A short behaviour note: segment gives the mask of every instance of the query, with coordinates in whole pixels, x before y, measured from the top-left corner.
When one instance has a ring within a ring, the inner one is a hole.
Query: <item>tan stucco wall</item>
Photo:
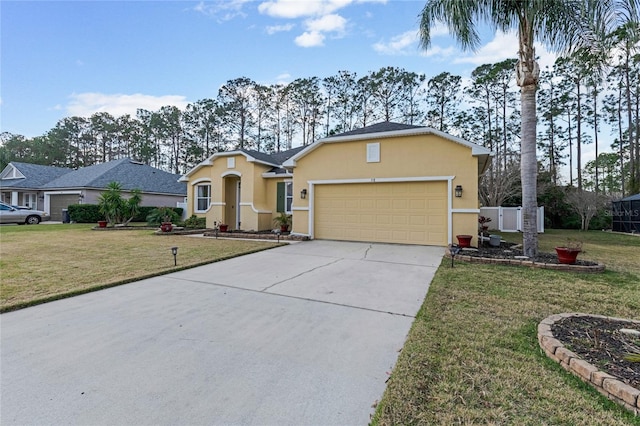
[[[272,219],[275,215],[276,205],[276,179],[263,179],[262,174],[268,171],[271,167],[260,163],[250,162],[242,153],[231,156],[222,156],[214,158],[212,165],[203,166],[191,174],[187,185],[188,209],[188,216],[194,214],[195,186],[193,182],[198,182],[202,179],[211,179],[212,196],[210,209],[203,213],[195,213],[197,216],[206,217],[208,227],[215,227],[214,223],[224,222],[230,225],[230,229],[235,229],[236,222],[235,209],[228,202],[235,201],[235,180],[238,175],[241,183],[240,216],[241,228],[245,230],[267,230],[272,228]],[[235,167],[229,168],[226,160],[231,157],[235,158]]]
[[[439,176],[454,176],[451,184],[452,192],[456,185],[463,185],[463,197],[455,198],[451,192],[452,209],[478,209],[478,158],[471,156],[471,149],[460,144],[432,135],[394,137],[394,138],[331,143],[326,143],[299,160],[294,169],[294,207],[309,207],[309,197],[302,201],[298,195],[303,188],[309,188],[308,181],[327,180],[362,179]],[[461,234],[477,235],[477,213],[452,213],[452,241],[455,242],[455,235]],[[308,234],[309,217],[308,211],[294,209],[293,231],[302,234]],[[380,163],[367,163],[367,143],[380,143]]]

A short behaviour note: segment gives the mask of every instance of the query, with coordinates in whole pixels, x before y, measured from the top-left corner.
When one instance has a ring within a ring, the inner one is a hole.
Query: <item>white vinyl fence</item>
[[[502,232],[522,232],[522,207],[480,207],[480,215],[491,218],[492,221],[488,224],[490,229],[496,229]],[[538,207],[537,222],[537,229],[539,233],[544,233],[544,206]]]

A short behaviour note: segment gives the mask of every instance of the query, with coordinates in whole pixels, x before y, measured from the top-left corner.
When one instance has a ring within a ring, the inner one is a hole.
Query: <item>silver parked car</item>
[[[43,221],[50,220],[50,215],[43,211],[37,210],[25,209],[2,202],[0,202],[0,223],[5,224],[5,223],[30,224],[37,224]]]

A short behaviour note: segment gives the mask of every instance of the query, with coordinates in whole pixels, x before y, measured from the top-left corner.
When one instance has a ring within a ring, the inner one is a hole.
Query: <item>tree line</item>
[[[134,117],[127,115],[115,117],[107,112],[98,112],[89,117],[65,117],[43,135],[31,138],[5,132],[0,135],[0,167],[14,161],[77,168],[127,157],[180,175],[215,152],[242,149],[276,152],[311,143],[319,138],[384,121],[430,126],[486,147],[495,152],[492,166],[481,182],[481,199],[484,205],[498,205],[518,193],[520,129],[521,122],[514,68],[517,60],[510,59],[498,63],[481,65],[472,71],[468,84],[463,85],[461,76],[443,72],[429,79],[425,75],[390,66],[361,76],[349,71],[340,71],[334,76],[299,78],[287,84],[262,85],[246,77],[229,80],[220,89],[216,98],[199,100],[184,107],[165,106],[156,111],[139,109]],[[640,191],[640,61],[638,32],[623,26],[610,36],[610,66],[597,69],[595,53],[583,51],[558,59],[551,68],[542,70],[538,94],[538,166],[555,186],[561,181],[560,168],[569,165],[569,185],[608,194],[621,195]],[[581,152],[586,144],[595,144],[596,160],[585,163]]]

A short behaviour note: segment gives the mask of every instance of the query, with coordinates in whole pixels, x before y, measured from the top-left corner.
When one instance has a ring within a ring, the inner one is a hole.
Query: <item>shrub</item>
[[[150,214],[147,216],[146,220],[149,226],[158,226],[162,222],[166,222],[179,223],[181,219],[182,208],[163,207],[159,207],[152,210]]]
[[[98,204],[100,211],[105,217],[107,221],[113,225],[120,223],[127,224],[132,221],[134,217],[139,211],[139,207],[142,200],[142,192],[138,189],[131,190],[131,196],[127,199],[122,198],[122,187],[120,183],[113,181],[107,185],[106,190],[102,192],[98,198]]]
[[[68,206],[68,210],[70,217],[70,221],[78,223],[95,223],[101,220],[104,220],[104,216],[100,213],[98,205],[92,204],[73,204]]]
[[[187,219],[184,224],[186,228],[197,229],[202,229],[206,228],[206,218],[202,217],[198,217],[195,215],[193,215]]]

